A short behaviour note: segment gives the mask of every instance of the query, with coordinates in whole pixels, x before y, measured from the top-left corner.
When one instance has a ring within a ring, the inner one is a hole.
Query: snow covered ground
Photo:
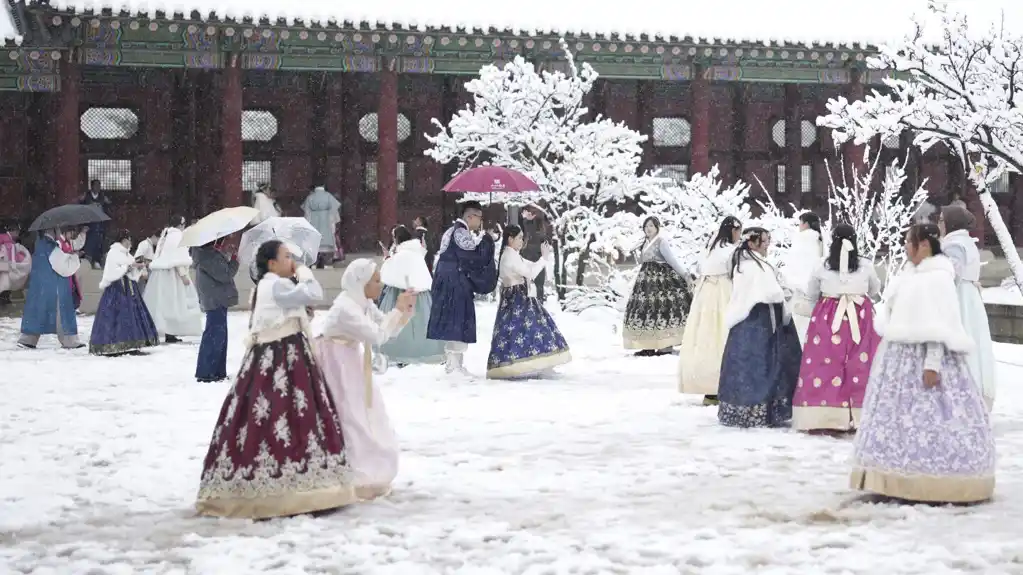
[[[632,358],[621,349],[608,317],[595,312],[583,317],[556,315],[577,359],[553,379],[512,383],[451,384],[438,366],[392,370],[382,377],[389,407],[403,443],[402,468],[391,497],[317,518],[305,517],[256,523],[195,517],[192,508],[202,460],[227,385],[194,382],[195,344],[164,346],[144,357],[94,358],[81,351],[15,350],[16,320],[0,320],[0,573],[194,573],[224,575],[263,573],[410,574],[747,574],[864,574],[1023,573],[1023,386],[1023,349],[998,345],[1000,388],[995,420],[1000,458],[996,500],[983,506],[955,508],[878,504],[858,498],[846,488],[851,441],[807,436],[788,431],[723,429],[716,424],[715,411],[675,392],[675,357]],[[229,353],[230,370],[239,363],[245,315],[233,314],[229,321],[236,340]],[[494,307],[480,306],[481,342],[488,342]],[[486,343],[472,347],[468,365],[482,374]],[[92,320],[84,318],[79,327],[87,334]]]

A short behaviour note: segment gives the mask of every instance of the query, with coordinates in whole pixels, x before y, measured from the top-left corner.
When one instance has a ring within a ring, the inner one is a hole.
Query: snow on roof
[[[13,38],[19,38],[18,32],[14,23],[13,17],[10,12],[10,5],[4,0],[0,0],[0,39]]]
[[[280,18],[310,22],[368,22],[385,26],[396,25],[425,28],[506,29],[522,33],[573,33],[690,38],[712,43],[833,44],[845,45],[860,44],[877,45],[901,40],[912,31],[912,16],[924,13],[928,0],[856,0],[850,4],[822,10],[820,0],[726,0],[720,3],[701,0],[646,0],[633,9],[627,3],[598,6],[590,0],[519,0],[512,2],[487,2],[483,0],[446,0],[437,3],[420,0],[374,0],[363,4],[338,0],[61,0],[49,0],[54,8],[80,11],[109,9],[137,14],[213,12],[220,18],[268,17],[272,22]],[[1023,3],[1016,0],[942,0],[955,9],[964,10],[984,29],[1004,12],[1008,23],[1023,29]],[[14,25],[0,21],[0,32],[7,37]]]

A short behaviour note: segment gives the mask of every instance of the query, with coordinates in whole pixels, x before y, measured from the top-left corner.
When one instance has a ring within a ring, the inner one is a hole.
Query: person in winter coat
[[[522,257],[531,261],[537,261],[542,259],[542,246],[549,241],[549,233],[543,211],[533,206],[527,206],[522,210],[520,227],[525,236],[525,242],[520,252]],[[546,267],[536,275],[533,281],[536,287],[536,299],[542,306],[545,301],[545,293]]]
[[[226,361],[228,341],[227,313],[229,308],[238,304],[238,291],[234,280],[240,266],[236,256],[225,244],[222,239],[190,250],[196,274],[196,285],[201,310],[206,313],[206,322],[199,349],[195,378],[201,382],[212,382],[227,380]]]
[[[321,234],[321,239],[316,264],[317,269],[323,269],[325,265],[331,263],[338,249],[335,232],[336,227],[341,221],[341,203],[335,196],[331,194],[322,186],[317,186],[304,200],[302,207],[305,219]]]

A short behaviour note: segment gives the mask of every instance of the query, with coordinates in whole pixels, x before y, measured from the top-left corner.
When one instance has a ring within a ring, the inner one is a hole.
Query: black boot
[[[165,343],[169,344],[180,343],[181,339],[173,335],[167,334],[165,337]]]
[[[719,402],[717,395],[705,395],[703,402],[703,406],[718,406]]]

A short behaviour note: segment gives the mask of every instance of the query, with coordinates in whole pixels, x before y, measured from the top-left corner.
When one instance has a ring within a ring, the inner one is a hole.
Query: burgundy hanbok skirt
[[[321,371],[314,362],[309,344],[301,332],[277,340],[253,345],[246,354],[232,388],[223,405],[204,464],[197,500],[197,511],[204,515],[255,519],[288,516],[341,507],[356,502],[351,471],[346,459],[344,442],[336,410]]]

